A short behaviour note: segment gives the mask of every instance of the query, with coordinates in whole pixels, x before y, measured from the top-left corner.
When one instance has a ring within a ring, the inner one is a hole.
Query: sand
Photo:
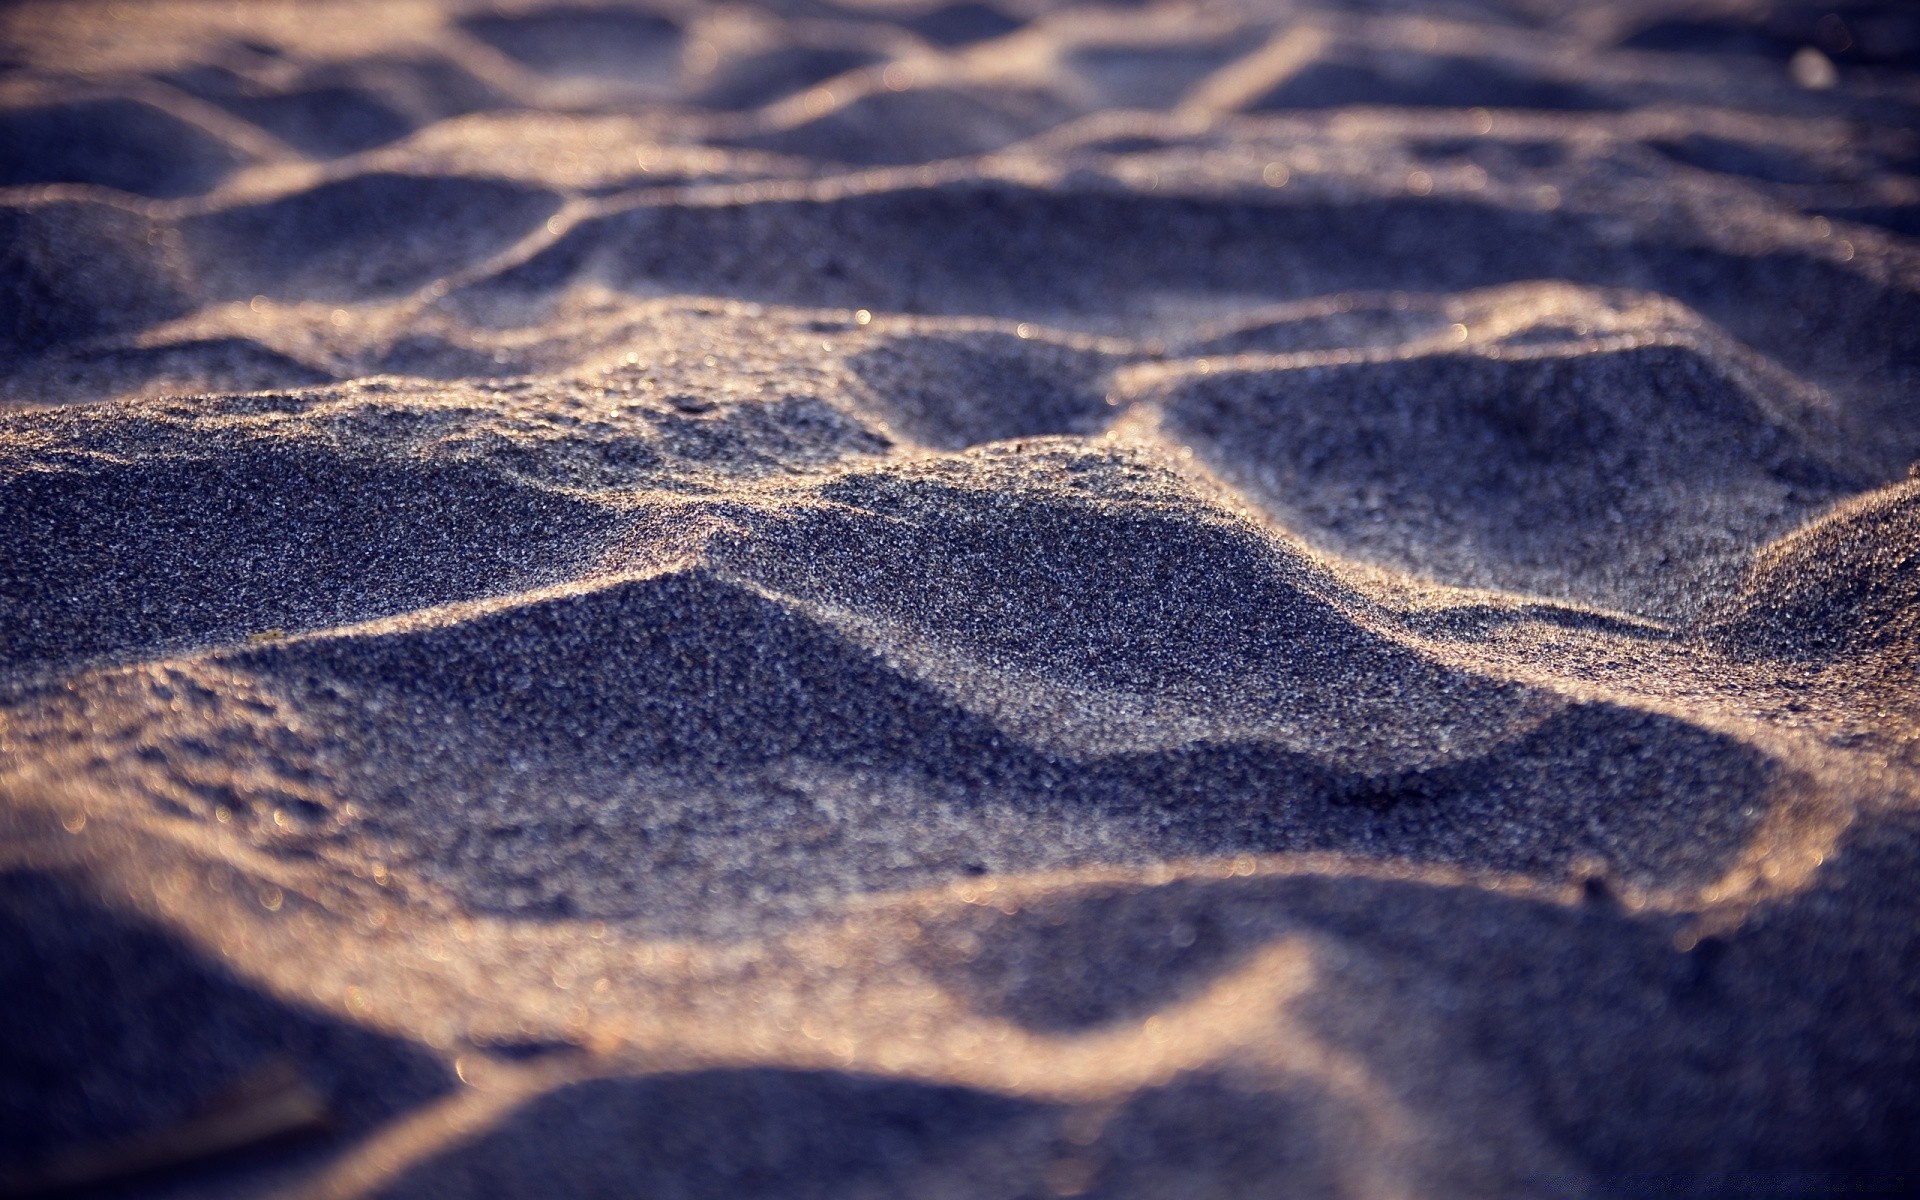
[[[1920,1194],[1920,21],[1901,6],[1472,0],[1336,5],[773,2],[762,7],[160,1],[13,4],[0,11],[0,1194],[325,1198],[1858,1196]]]

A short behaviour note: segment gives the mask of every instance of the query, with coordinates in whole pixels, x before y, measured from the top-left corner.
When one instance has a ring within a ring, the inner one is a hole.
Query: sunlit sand
[[[15,4],[0,26],[0,1196],[102,1186],[118,1197],[1147,1197],[1905,1194],[1920,1187],[1920,378],[1920,25],[1901,9],[1472,3],[1355,6],[778,3],[765,7],[181,2]]]

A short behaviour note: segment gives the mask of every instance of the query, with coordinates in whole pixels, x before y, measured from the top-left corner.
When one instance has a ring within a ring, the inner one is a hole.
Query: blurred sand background
[[[1349,3],[774,0],[761,5],[125,0],[0,8],[0,1194],[322,1198],[1859,1196],[1920,1194],[1920,348],[1920,13],[1901,3],[1451,0]]]

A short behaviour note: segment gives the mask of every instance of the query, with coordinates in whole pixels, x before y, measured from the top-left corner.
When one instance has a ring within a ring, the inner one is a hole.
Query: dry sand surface
[[[1920,488],[1920,21],[1907,4],[1506,0],[1051,5],[1047,0],[773,0],[761,7],[409,0],[123,2],[0,8],[0,1195],[347,1198],[1860,1196],[1920,1194]]]

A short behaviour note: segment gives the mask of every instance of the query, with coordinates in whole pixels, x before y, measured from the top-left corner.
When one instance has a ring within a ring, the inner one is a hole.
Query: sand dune
[[[1919,1190],[1920,848],[1920,242],[1920,26],[1898,5],[1040,3],[665,5],[37,0],[0,11],[0,1194],[346,1197],[1900,1195]]]

